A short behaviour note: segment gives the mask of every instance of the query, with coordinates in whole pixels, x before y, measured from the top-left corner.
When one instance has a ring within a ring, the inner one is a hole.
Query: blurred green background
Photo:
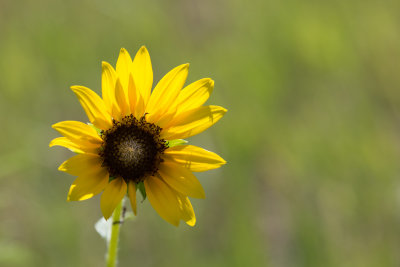
[[[121,47],[127,48],[133,56],[142,44],[150,50],[156,82],[172,68],[182,63],[191,62],[188,83],[207,76],[215,79],[215,89],[208,103],[225,106],[230,112],[211,129],[191,139],[191,143],[219,153],[229,162],[219,170],[198,174],[207,194],[206,200],[192,200],[198,220],[194,229],[184,225],[176,228],[163,221],[146,201],[138,206],[139,216],[123,225],[120,250],[120,266],[400,266],[400,22],[398,1],[340,1],[292,0],[284,1],[194,0],[166,1],[91,1],[31,0],[21,1],[1,0],[0,9],[0,266],[103,266],[105,243],[93,228],[94,224],[101,216],[98,197],[79,203],[66,203],[66,196],[73,177],[57,171],[58,165],[73,154],[64,148],[48,148],[49,141],[59,135],[51,128],[51,124],[64,120],[88,120],[69,86],[77,84],[87,86],[100,93],[101,61],[105,60],[114,65]]]

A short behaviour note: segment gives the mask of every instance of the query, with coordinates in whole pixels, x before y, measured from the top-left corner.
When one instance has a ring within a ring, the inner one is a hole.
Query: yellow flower
[[[51,126],[65,137],[58,137],[51,141],[50,146],[63,146],[78,154],[61,164],[59,170],[78,177],[71,186],[67,197],[68,201],[80,201],[88,199],[102,192],[100,203],[101,210],[105,219],[109,218],[120,201],[127,194],[134,212],[136,215],[136,189],[142,185],[151,204],[161,217],[171,224],[178,226],[181,219],[191,226],[195,225],[196,219],[189,197],[204,198],[205,194],[201,185],[192,172],[201,172],[220,167],[226,162],[216,154],[193,145],[184,145],[185,141],[177,139],[188,138],[205,130],[214,124],[226,113],[226,109],[218,106],[203,106],[213,90],[214,81],[208,78],[199,80],[183,88],[188,74],[188,64],[181,65],[173,69],[162,78],[152,91],[153,77],[152,65],[147,49],[143,46],[138,51],[133,61],[127,51],[121,48],[115,69],[107,62],[102,62],[102,98],[85,86],[72,86],[71,88],[78,98],[92,125],[76,121],[62,121]]]

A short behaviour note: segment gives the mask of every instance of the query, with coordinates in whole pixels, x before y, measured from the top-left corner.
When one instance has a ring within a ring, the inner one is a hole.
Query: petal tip
[[[226,160],[219,156],[218,155],[219,159],[220,163],[219,161],[220,166],[224,165],[228,162]]]
[[[107,215],[105,211],[102,211],[104,219],[107,221],[111,216],[113,212],[109,213],[111,214],[107,213]]]
[[[180,71],[184,70],[188,70],[190,65],[190,63],[186,63],[182,64],[175,68],[178,69]]]
[[[51,147],[55,146],[55,144],[54,139],[50,141],[52,142],[49,143],[49,147]]]
[[[142,45],[139,50],[140,53],[144,53],[147,52],[147,49],[145,45]]]
[[[65,201],[70,202],[74,200],[71,198],[71,192],[74,186],[73,184],[70,188],[69,192],[67,196],[67,200]]]
[[[58,129],[57,128],[60,123],[59,121],[58,123],[56,123],[50,126],[54,129]]]
[[[110,64],[108,62],[104,61],[100,62],[102,63],[102,69],[104,69],[110,66]]]
[[[209,85],[212,89],[214,86],[214,82],[215,84],[214,80],[210,79],[209,81]]]
[[[81,86],[77,85],[72,85],[74,86],[70,86],[70,89],[76,94],[80,93],[78,92],[81,91]]]
[[[196,220],[189,220],[191,221],[187,221],[186,224],[192,227],[194,227],[196,223]]]

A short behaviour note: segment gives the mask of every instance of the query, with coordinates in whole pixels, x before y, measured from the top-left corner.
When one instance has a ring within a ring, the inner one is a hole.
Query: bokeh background
[[[100,94],[101,60],[115,64],[120,47],[125,47],[133,56],[142,44],[150,50],[156,82],[172,68],[182,63],[191,62],[188,83],[204,77],[213,77],[216,87],[208,103],[222,105],[230,112],[211,129],[191,139],[191,143],[217,152],[229,162],[218,170],[198,174],[207,194],[206,200],[193,200],[198,221],[194,229],[182,224],[178,229],[163,221],[146,201],[139,205],[139,217],[122,225],[119,266],[400,266],[400,32],[400,1],[351,0],[347,1],[286,0],[254,1],[227,0],[121,1],[0,0],[0,266],[103,266],[106,244],[92,227],[101,216],[98,197],[79,203],[66,203],[67,191],[74,178],[57,170],[58,165],[73,154],[64,148],[48,148],[49,141],[59,135],[51,128],[51,124],[64,120],[88,120],[69,86],[77,84],[88,86]]]

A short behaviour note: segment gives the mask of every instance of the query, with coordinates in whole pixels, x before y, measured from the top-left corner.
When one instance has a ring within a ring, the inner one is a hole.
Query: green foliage
[[[143,182],[140,182],[136,184],[136,189],[139,190],[140,194],[141,192],[142,198],[142,203],[145,200],[147,195],[146,196],[146,192],[145,187]]]
[[[171,140],[167,142],[168,147],[172,147],[180,145],[183,145],[188,143],[188,141],[181,139],[177,139],[175,140]]]

